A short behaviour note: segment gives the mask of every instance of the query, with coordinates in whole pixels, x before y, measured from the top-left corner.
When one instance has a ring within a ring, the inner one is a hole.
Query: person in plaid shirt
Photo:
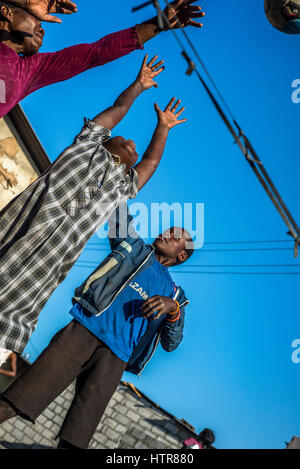
[[[0,348],[18,353],[22,352],[36,326],[39,313],[54,290],[64,279],[82,251],[86,243],[119,205],[129,198],[133,198],[152,176],[160,162],[170,128],[186,121],[178,119],[184,109],[177,111],[181,100],[172,99],[164,112],[155,104],[158,122],[150,144],[140,162],[133,169],[138,157],[135,147],[135,143],[120,136],[110,138],[111,130],[122,120],[139,94],[157,84],[153,79],[163,71],[163,61],[157,62],[157,55],[148,64],[146,55],[137,79],[119,96],[114,105],[101,113],[91,121],[87,120],[82,130],[72,145],[67,148],[43,175],[9,203],[0,214],[0,265],[1,273],[0,296]]]

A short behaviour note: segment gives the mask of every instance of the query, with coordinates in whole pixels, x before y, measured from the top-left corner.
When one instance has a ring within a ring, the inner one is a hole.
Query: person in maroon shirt
[[[45,32],[41,24],[41,20],[32,14],[33,13],[43,19],[46,15],[41,8],[37,10],[38,1],[14,0],[18,5],[23,4],[23,8],[12,4],[13,2],[0,1],[0,118],[5,115],[24,98],[31,93],[45,86],[68,79],[89,69],[117,59],[137,49],[142,49],[144,43],[159,34],[158,22],[156,17],[134,27],[111,34],[91,44],[83,44],[70,47],[54,53],[38,53],[42,45]],[[200,6],[191,5],[197,0],[177,0],[166,6],[165,13],[173,29],[174,28],[190,26],[200,27],[203,25],[192,19],[204,16]],[[44,7],[47,3],[64,4],[73,2],[53,2],[49,0],[43,0],[40,2]],[[36,8],[29,11],[24,10],[27,4],[32,5]],[[50,11],[62,11],[61,6]],[[48,8],[44,8],[45,13]]]

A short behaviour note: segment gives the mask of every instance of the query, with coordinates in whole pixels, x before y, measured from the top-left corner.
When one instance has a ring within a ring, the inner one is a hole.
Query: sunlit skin
[[[144,185],[148,182],[158,167],[163,154],[169,131],[178,125],[185,123],[187,119],[179,119],[185,108],[178,109],[182,101],[172,98],[164,111],[159,108],[157,104],[153,104],[157,115],[157,125],[150,143],[140,162],[136,164],[138,157],[136,150],[136,146],[133,140],[118,136],[112,138],[103,143],[107,150],[113,155],[118,157],[120,163],[125,164],[125,171],[128,172],[133,166],[138,176],[138,189],[141,190]],[[141,68],[136,79],[117,99],[113,105],[96,116],[93,120],[96,124],[111,130],[123,119],[131,107],[136,98],[142,93],[154,87],[158,87],[157,78],[165,69],[163,60],[158,60],[157,54],[148,62],[148,55],[145,55]]]
[[[157,169],[162,156],[169,131],[178,125],[185,123],[187,119],[179,119],[185,108],[178,109],[182,101],[172,98],[163,112],[156,104],[154,105],[158,120],[157,126],[149,146],[140,162],[135,165],[138,157],[134,141],[118,136],[107,141],[103,144],[110,153],[119,157],[121,163],[125,163],[127,173],[133,165],[138,175],[139,185],[139,190],[147,183]],[[163,59],[157,62],[158,56],[156,55],[148,63],[148,54],[143,61],[141,69],[135,82],[119,96],[113,106],[104,111],[94,118],[94,122],[111,130],[121,121],[128,111],[136,97],[142,92],[158,85],[154,79],[164,70]],[[187,260],[188,256],[186,249],[190,236],[188,232],[180,228],[174,227],[157,237],[153,244],[157,261],[167,268]],[[176,314],[177,306],[176,302],[171,298],[157,295],[145,301],[141,309],[144,316],[153,319],[158,319],[164,314],[169,315]]]
[[[165,231],[157,237],[153,243],[155,250],[157,260],[163,265],[168,268],[173,266],[177,264],[178,262],[181,263],[187,260],[186,246],[190,236],[187,231],[182,228],[177,227],[173,227]]]
[[[9,8],[5,6],[1,6],[1,13],[4,20],[0,20],[0,42],[4,42],[8,46],[12,48],[18,54],[22,54],[26,56],[30,56],[38,53],[43,43],[43,39],[45,32],[41,25],[41,21],[60,23],[61,19],[48,13],[58,13],[71,14],[77,12],[77,8],[75,3],[67,0],[63,1],[47,0],[33,0],[29,3],[28,12],[24,9],[28,3],[23,0],[14,0],[17,6],[13,5]],[[194,20],[205,16],[205,14],[200,6],[193,5],[196,0],[178,0],[170,3],[164,10],[172,29],[183,28],[189,26],[198,28],[202,28],[203,24]],[[161,32],[157,27],[157,17],[155,17],[136,26],[137,34],[140,44],[144,44]]]
[[[11,353],[7,360],[7,362],[10,361],[10,370],[8,370],[0,369],[0,374],[10,377],[15,377],[17,373],[17,357],[15,353]]]
[[[134,166],[138,159],[138,155],[136,151],[136,145],[134,141],[129,139],[127,140],[121,136],[115,136],[103,144],[109,152],[113,155],[119,156],[121,163],[126,165],[126,170],[125,168],[126,174]]]
[[[22,54],[26,56],[31,56],[37,53],[42,46],[45,33],[40,20],[24,10],[18,7],[10,8],[3,6],[1,9],[2,16],[6,17],[6,21],[0,21],[0,40],[13,49],[18,54]]]
[[[47,14],[47,0],[32,0],[31,4],[39,8],[30,13],[16,7],[11,8],[1,7],[1,13],[5,20],[0,20],[0,42],[4,43],[18,54],[29,56],[36,54],[42,46],[45,32],[42,27],[41,20],[52,21]],[[139,190],[145,185],[156,169],[162,155],[169,130],[177,125],[184,123],[186,119],[178,120],[184,109],[178,110],[180,100],[173,98],[163,112],[155,103],[155,109],[158,119],[158,123],[151,142],[141,161],[136,167],[139,177]],[[168,236],[164,233],[154,241],[155,252],[157,260],[167,268],[187,259],[188,255],[185,250],[188,236],[185,231],[183,237],[177,237],[176,229],[170,229]],[[199,6],[194,6],[195,0],[177,0],[170,3],[164,11],[172,29],[183,28],[187,26],[202,28],[202,24],[194,20],[206,16]],[[149,85],[142,83],[140,77],[112,108],[94,119],[99,124],[111,129],[123,118],[132,102]],[[172,298],[160,296],[155,296],[145,301],[142,306],[142,311],[145,317],[158,320],[163,314],[173,319],[176,314],[177,305]],[[107,150],[111,153],[119,156],[122,163],[126,164],[126,172],[135,164],[138,157],[134,142],[119,136],[111,139],[105,143]],[[143,44],[159,34],[157,16],[136,26],[139,43]],[[15,416],[16,412],[7,402],[0,400],[0,423],[5,421]],[[153,66],[154,62],[146,65],[146,58],[143,69],[150,68],[148,79],[150,86],[156,86],[152,79],[162,71],[159,64]],[[73,2],[57,2],[50,0],[54,9],[56,4]],[[19,5],[24,6],[23,0],[17,0]],[[55,9],[49,13],[60,12]]]
[[[69,15],[77,12],[77,5],[73,1],[69,0],[9,0],[9,3],[25,9],[30,13],[42,21],[52,22],[57,23],[61,23],[61,19],[53,15],[53,13],[65,14]]]
[[[182,228],[177,227],[173,227],[165,231],[154,240],[153,244],[157,261],[167,268],[186,261],[188,257],[186,250],[187,245],[190,239],[190,234]],[[158,319],[163,315],[167,315],[172,319],[172,313],[176,313],[177,305],[173,299],[159,295],[155,295],[144,302],[141,308],[144,317],[154,320]]]

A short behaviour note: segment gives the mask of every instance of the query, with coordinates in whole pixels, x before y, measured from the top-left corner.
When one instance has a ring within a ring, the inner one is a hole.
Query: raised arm
[[[51,15],[52,13],[67,14],[71,14],[77,12],[77,5],[73,1],[69,0],[9,0],[10,3],[25,9],[30,13],[42,21],[61,23],[61,20],[57,17]]]
[[[190,25],[191,26],[200,28],[204,25],[195,21],[195,18],[200,18],[205,16],[205,14],[200,6],[192,5],[198,0],[177,0],[168,4],[164,11],[165,16],[170,24],[171,29],[183,28]],[[137,33],[139,38],[139,42],[142,44],[150,40],[162,31],[158,26],[158,21],[157,17],[154,17],[137,26]]]
[[[134,168],[138,172],[139,186],[139,190],[145,185],[155,172],[159,164],[165,148],[165,146],[170,129],[186,121],[188,119],[178,120],[179,116],[184,112],[185,108],[182,108],[180,111],[176,112],[182,100],[177,100],[173,97],[163,112],[156,103],[154,106],[157,114],[158,120],[157,126],[154,133],[151,141],[142,159]]]
[[[163,63],[163,59],[157,63],[155,63],[158,57],[156,56],[147,64],[148,55],[146,55],[143,61],[142,66],[137,78],[117,99],[114,104],[114,105],[102,112],[93,119],[94,122],[111,130],[123,119],[131,107],[136,98],[144,91],[153,87],[157,87],[158,85],[153,79],[164,70]]]

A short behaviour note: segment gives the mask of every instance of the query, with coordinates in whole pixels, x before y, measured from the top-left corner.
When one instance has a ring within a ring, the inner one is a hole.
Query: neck
[[[156,260],[164,266],[164,267],[169,268],[173,265],[170,259],[156,252],[155,254],[156,256]]]
[[[7,24],[2,22],[0,22],[0,42],[3,43],[12,49],[18,54],[24,53],[24,49],[23,44],[18,41],[12,32],[8,30]]]

